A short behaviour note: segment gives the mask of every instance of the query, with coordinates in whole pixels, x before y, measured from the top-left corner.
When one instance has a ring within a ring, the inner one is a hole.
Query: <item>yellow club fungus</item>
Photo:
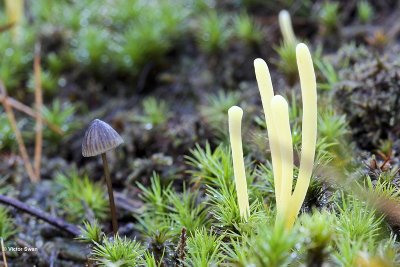
[[[308,48],[305,44],[301,43],[296,48],[296,55],[299,74],[301,87],[303,107],[302,128],[302,139],[301,160],[297,182],[292,197],[290,210],[288,212],[288,220],[287,225],[292,226],[304,200],[309,186],[313,169],[316,146],[317,130],[317,98],[316,79],[311,55]]]
[[[232,153],[235,180],[237,196],[240,215],[246,222],[250,213],[246,179],[242,145],[241,128],[241,123],[243,114],[243,110],[239,107],[233,106],[228,110],[229,123],[229,127],[230,141]]]
[[[277,220],[282,221],[287,228],[291,228],[304,200],[311,178],[315,153],[317,129],[317,101],[316,82],[312,59],[308,48],[305,44],[301,43],[296,46],[296,56],[301,86],[303,106],[302,139],[301,161],[299,169],[299,174],[294,191],[292,194],[293,172],[293,151],[288,112],[288,108],[286,100],[280,96],[272,96],[273,92],[272,84],[264,80],[270,81],[270,75],[264,61],[260,59],[256,59],[254,63],[256,76],[258,83],[263,106],[265,114],[272,158],[276,197],[277,209]],[[261,77],[263,72],[266,77]]]
[[[296,56],[302,94],[303,109],[302,128],[302,142],[301,157],[298,177],[294,191],[292,193],[293,183],[293,149],[289,118],[289,109],[287,101],[280,95],[274,95],[271,79],[267,64],[261,59],[255,59],[254,64],[256,77],[264,110],[271,153],[277,212],[277,223],[283,223],[287,229],[292,227],[306,196],[312,174],[316,147],[317,127],[317,101],[316,80],[311,55],[308,48],[305,44],[301,43],[296,46]],[[229,127],[233,159],[235,177],[239,206],[241,214],[248,214],[248,205],[247,188],[243,158],[241,134],[241,121],[243,113],[241,108],[234,106],[229,111]]]
[[[284,43],[293,44],[293,45],[297,43],[295,35],[293,29],[290,15],[288,11],[284,10],[281,10],[279,14],[279,25],[283,38]]]
[[[255,70],[256,77],[261,97],[267,127],[267,131],[270,142],[270,146],[272,162],[272,165],[274,172],[275,195],[277,208],[280,204],[281,180],[281,161],[280,150],[277,139],[279,134],[276,132],[274,127],[268,127],[273,125],[272,118],[271,101],[274,94],[271,78],[268,67],[264,60],[260,59],[256,59],[254,62]]]
[[[273,112],[272,123],[272,127],[275,128],[276,132],[279,133],[278,138],[274,140],[270,140],[270,144],[275,142],[274,146],[279,148],[280,154],[281,168],[280,175],[281,173],[280,196],[280,208],[276,211],[278,212],[277,217],[278,220],[284,219],[289,207],[289,201],[291,197],[291,192],[293,180],[293,159],[292,138],[290,128],[288,105],[287,101],[280,95],[277,95],[272,98],[271,103],[271,108]]]

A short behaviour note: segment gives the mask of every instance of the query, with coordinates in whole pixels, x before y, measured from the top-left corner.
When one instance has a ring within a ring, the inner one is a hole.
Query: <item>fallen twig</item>
[[[48,223],[61,230],[74,236],[80,235],[80,230],[76,225],[65,222],[62,218],[54,217],[47,213],[37,208],[28,205],[16,199],[12,198],[2,195],[0,195],[0,203],[2,203],[13,207],[21,211],[25,212],[42,220]]]
[[[34,169],[36,177],[40,180],[41,159],[42,155],[43,129],[43,120],[41,115],[41,111],[43,106],[42,87],[41,76],[40,48],[40,44],[37,44],[35,48],[34,67],[35,92],[35,106],[37,117],[36,115],[35,138],[34,164]]]
[[[64,133],[62,129],[56,125],[53,124],[47,120],[41,115],[38,115],[33,109],[28,106],[9,96],[7,96],[0,94],[0,102],[2,103],[5,101],[7,101],[9,105],[13,108],[22,112],[30,116],[35,119],[39,116],[41,116],[44,123],[45,124],[54,132],[60,135],[63,135]]]
[[[20,153],[24,163],[25,167],[26,170],[29,177],[32,182],[37,182],[38,178],[35,174],[31,163],[21,134],[20,130],[18,129],[14,113],[11,106],[9,105],[8,101],[3,101],[3,105],[7,114],[11,126],[14,132]],[[7,96],[7,93],[1,81],[0,82],[0,94]]]

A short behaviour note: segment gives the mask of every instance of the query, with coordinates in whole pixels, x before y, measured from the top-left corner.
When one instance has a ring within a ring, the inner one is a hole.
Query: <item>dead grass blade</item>
[[[6,97],[7,93],[5,88],[2,82],[0,80],[0,94],[4,96],[5,96],[4,100],[2,103],[9,120],[11,126],[14,132],[20,153],[24,163],[25,168],[29,177],[32,182],[37,182],[38,180],[37,176],[36,176],[29,158],[20,130],[18,129],[14,113],[12,108],[9,104]]]
[[[35,106],[37,117],[36,115],[35,136],[35,140],[34,163],[34,169],[36,177],[40,180],[40,174],[42,153],[43,133],[43,120],[41,115],[41,111],[43,107],[42,85],[41,76],[41,72],[40,49],[40,44],[35,45],[34,69],[35,91]]]

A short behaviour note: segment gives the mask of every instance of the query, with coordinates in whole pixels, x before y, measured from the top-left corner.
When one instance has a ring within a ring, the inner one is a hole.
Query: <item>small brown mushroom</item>
[[[106,152],[115,148],[121,144],[123,140],[119,134],[108,124],[96,118],[90,125],[85,134],[82,145],[82,155],[85,157],[90,157],[100,155],[102,156],[103,166],[108,190],[110,207],[111,214],[112,220],[112,227],[115,235],[118,231],[118,226],[115,206],[111,179],[107,161]]]

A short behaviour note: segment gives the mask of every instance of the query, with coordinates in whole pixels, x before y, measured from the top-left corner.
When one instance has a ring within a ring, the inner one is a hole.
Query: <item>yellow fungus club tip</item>
[[[306,44],[302,43],[300,43],[296,45],[296,53],[297,53],[302,50],[308,51],[309,53],[309,50]]]
[[[296,37],[295,37],[293,29],[290,15],[288,11],[284,10],[281,10],[279,14],[279,24],[280,28],[283,38],[284,42],[291,44],[295,44],[296,42]]]
[[[269,70],[267,64],[263,59],[259,58],[258,58],[254,60],[254,65],[256,78],[260,93],[263,107],[266,118],[268,125],[268,117],[270,117],[270,101],[274,94],[273,89],[272,83]]]
[[[290,20],[290,15],[288,11],[286,10],[281,10],[279,13],[279,22],[281,23],[288,20],[290,21],[291,19]]]
[[[228,111],[228,116],[231,117],[237,118],[241,119],[243,115],[243,111],[242,108],[241,108],[237,106],[232,106]]]
[[[274,95],[271,101],[271,107],[273,111],[277,113],[282,114],[281,112],[284,111],[288,110],[288,104],[284,97],[283,97],[280,95]]]
[[[266,63],[263,59],[259,58],[258,58],[254,60],[254,66],[257,71],[257,68],[267,68],[268,70],[268,67]]]
[[[312,65],[312,59],[311,54],[307,45],[303,43],[299,43],[296,47],[296,58],[301,61],[305,63],[311,63]]]
[[[267,64],[263,59],[259,58],[258,58],[254,60],[254,65],[256,77],[258,84],[261,90],[265,90],[268,87],[272,87],[272,83],[270,86],[268,82],[269,76],[269,70]]]
[[[298,68],[302,93],[303,101],[307,109],[309,108],[311,103],[316,109],[316,104],[314,103],[317,99],[316,86],[316,78],[312,59],[311,54],[308,48],[304,43],[301,43],[296,46],[296,57]],[[303,113],[303,116],[309,116],[305,113]]]

